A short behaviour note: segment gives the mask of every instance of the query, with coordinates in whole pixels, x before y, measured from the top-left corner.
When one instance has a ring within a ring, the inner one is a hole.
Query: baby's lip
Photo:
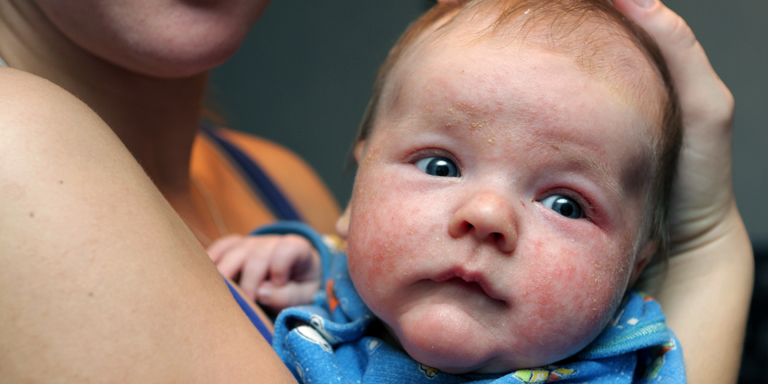
[[[437,282],[444,282],[453,279],[460,279],[467,283],[474,283],[478,285],[486,295],[492,299],[504,302],[506,301],[498,290],[488,281],[483,273],[470,271],[460,267],[456,267],[449,270],[432,279]]]

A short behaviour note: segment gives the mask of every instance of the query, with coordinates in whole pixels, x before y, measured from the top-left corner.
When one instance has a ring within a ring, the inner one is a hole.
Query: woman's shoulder
[[[44,101],[50,98],[67,98],[67,95],[72,96],[58,86],[47,80],[27,72],[7,67],[0,67],[0,97],[7,101],[13,100],[17,102],[15,106],[19,106],[18,102],[22,102],[28,99],[20,96],[29,96],[32,98],[28,101],[37,102]]]
[[[28,126],[42,124],[49,127],[62,125],[66,122],[81,119],[95,122],[100,120],[93,111],[77,98],[57,85],[43,78],[17,69],[2,67],[0,71],[0,120],[7,122],[15,122],[19,125]],[[51,126],[50,122],[59,122]]]
[[[109,129],[103,121],[88,106],[73,95],[57,85],[47,80],[29,73],[3,66],[0,70],[0,125],[3,137],[0,141],[6,142],[2,147],[13,151],[21,149],[8,148],[14,146],[18,147],[18,143],[27,143],[31,145],[31,140],[42,139],[49,143],[60,141],[61,143],[68,142],[67,137],[72,136],[73,132],[85,132],[91,130],[104,131]]]

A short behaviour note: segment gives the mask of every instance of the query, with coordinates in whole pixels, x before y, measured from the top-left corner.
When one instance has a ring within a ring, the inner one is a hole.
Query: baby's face
[[[646,169],[652,165],[651,119],[629,102],[631,98],[574,65],[571,58],[527,46],[505,46],[481,40],[468,46],[447,43],[420,56],[412,55],[396,69],[391,80],[400,84],[392,103],[385,105],[361,156],[352,200],[348,236],[348,255],[350,274],[365,303],[392,329],[406,351],[417,361],[447,372],[502,372],[552,363],[576,353],[596,337],[610,319],[626,289],[653,252],[653,247],[640,239],[644,222]]]

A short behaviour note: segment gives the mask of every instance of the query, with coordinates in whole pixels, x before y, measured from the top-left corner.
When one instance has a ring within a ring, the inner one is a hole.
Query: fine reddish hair
[[[651,184],[648,188],[650,209],[646,210],[646,238],[654,241],[657,247],[655,261],[667,265],[669,244],[668,211],[672,184],[682,139],[682,124],[679,104],[667,66],[657,45],[645,31],[628,19],[608,0],[471,0],[438,3],[409,26],[392,49],[378,72],[371,97],[354,144],[367,140],[373,129],[377,116],[382,107],[385,89],[395,67],[407,53],[424,35],[467,22],[474,22],[478,16],[491,19],[479,34],[511,38],[534,39],[534,44],[577,58],[576,63],[587,70],[608,72],[607,67],[616,72],[621,86],[630,88],[641,108],[657,116],[659,132],[652,145],[654,169],[644,170]],[[640,51],[655,73],[656,78],[643,77],[635,74],[637,67],[623,61],[613,47],[617,42]]]

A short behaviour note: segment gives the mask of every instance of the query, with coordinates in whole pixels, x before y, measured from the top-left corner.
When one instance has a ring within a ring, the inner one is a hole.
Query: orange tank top
[[[339,208],[326,186],[313,170],[294,153],[270,141],[250,135],[221,128],[205,127],[195,140],[190,167],[192,185],[204,199],[220,236],[230,233],[245,234],[260,226],[279,220],[294,220],[303,221],[322,233],[333,234],[335,222],[339,215]]]

